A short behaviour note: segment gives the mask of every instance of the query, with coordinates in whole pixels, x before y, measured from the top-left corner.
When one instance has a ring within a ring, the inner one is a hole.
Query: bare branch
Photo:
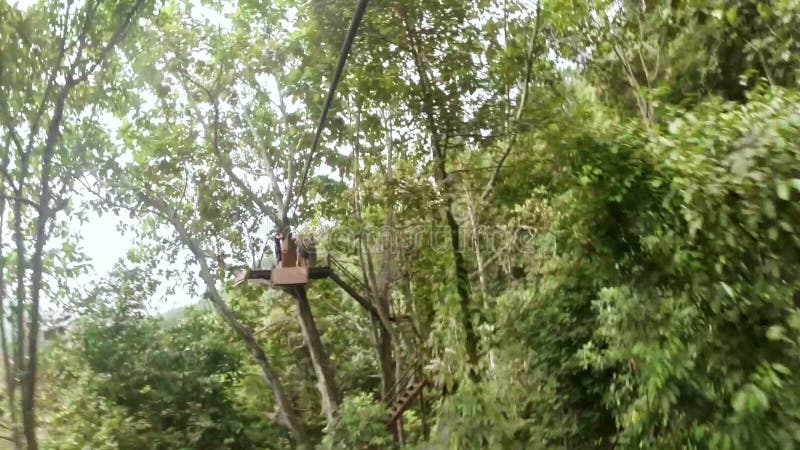
[[[83,52],[85,51],[87,43],[87,38],[90,26],[94,19],[99,3],[96,1],[91,1],[86,3],[84,8],[83,21],[81,25],[81,29],[77,37],[76,36],[77,52],[75,58],[71,67],[76,68],[83,62]]]
[[[258,144],[258,136],[257,129],[251,119],[252,115],[248,111],[245,115],[249,130],[253,140],[253,145],[257,150],[259,155],[264,161],[263,165],[266,170],[276,197],[276,203],[281,206],[281,211],[278,211],[280,217],[272,213],[275,216],[273,222],[279,226],[283,225],[283,220],[289,212],[283,207],[285,203],[285,196],[280,186],[277,175],[274,169],[274,163],[267,149]],[[264,213],[267,214],[264,207],[260,207]],[[273,219],[273,216],[267,216]]]
[[[185,68],[180,66],[177,70],[180,75],[188,82],[196,87],[204,93],[210,100],[215,96],[211,89],[208,88],[198,81],[191,76]],[[184,88],[188,97],[191,97],[191,93],[184,84]]]
[[[505,163],[516,143],[519,131],[518,125],[528,99],[531,80],[532,76],[533,58],[536,47],[536,43],[540,32],[541,4],[541,0],[537,4],[535,27],[529,43],[527,51],[526,68],[523,83],[523,89],[515,117],[515,121],[517,126],[508,143],[506,149],[497,165],[495,170],[481,196],[481,201],[486,201],[492,194],[499,181],[500,174]]]
[[[76,85],[81,82],[86,81],[91,74],[102,64],[104,63],[109,53],[122,41],[130,27],[134,17],[145,0],[137,0],[136,2],[124,19],[121,25],[115,32],[98,57],[93,62],[91,66],[81,75],[77,78],[70,78],[67,82],[68,85]],[[75,65],[71,73],[74,73]],[[76,65],[79,63],[76,60]]]
[[[11,175],[8,171],[8,162],[10,157],[10,153],[7,148],[3,158],[3,163],[0,167],[0,174],[5,182],[9,184],[13,192],[17,192],[16,186],[14,181]],[[4,147],[8,147],[8,142],[11,138],[7,136],[7,140]]]
[[[212,146],[214,153],[223,169],[235,184],[259,210],[263,214],[269,218],[277,225],[279,225],[279,219],[275,211],[262,201],[249,185],[233,171],[233,164],[229,156],[221,151],[219,140],[219,106],[218,101],[214,99],[213,108],[214,106],[214,120],[213,129],[214,137]],[[270,167],[270,177],[275,185],[276,180]],[[276,194],[280,195],[279,187]]]
[[[294,194],[295,173],[294,154],[290,154],[287,159],[287,177],[285,186],[285,194],[283,198],[282,209],[284,211],[284,215],[288,213]],[[276,83],[278,87],[279,103],[278,107],[282,115],[285,136],[289,135],[290,126],[289,122],[289,118],[285,104],[283,92],[280,81],[276,76]],[[299,148],[299,141],[295,150],[295,154]]]

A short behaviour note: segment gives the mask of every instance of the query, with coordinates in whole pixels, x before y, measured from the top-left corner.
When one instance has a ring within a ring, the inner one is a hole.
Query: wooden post
[[[419,391],[420,415],[420,420],[421,418],[423,436],[424,440],[428,440],[428,429],[426,419],[426,414],[424,400],[424,387]]]
[[[397,428],[398,444],[401,445],[401,446],[405,444],[404,436],[403,421],[403,414],[401,413],[397,420]]]
[[[398,430],[398,426],[397,421],[393,421],[395,422],[391,422],[389,427],[391,431],[394,443],[399,443],[400,439],[399,433]]]

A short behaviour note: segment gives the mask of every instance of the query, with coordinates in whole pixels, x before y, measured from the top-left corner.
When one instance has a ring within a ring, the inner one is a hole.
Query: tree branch
[[[505,163],[516,143],[519,134],[518,125],[528,99],[532,74],[533,58],[537,40],[540,32],[541,0],[538,0],[537,4],[535,28],[530,40],[527,52],[526,66],[524,78],[523,89],[515,117],[515,130],[511,137],[506,149],[496,167],[486,187],[481,196],[481,201],[486,201],[492,194],[499,181],[500,174]]]
[[[22,152],[24,147],[22,142],[17,133],[13,121],[9,106],[6,98],[4,96],[0,98],[0,107],[2,107],[2,121],[5,125],[9,139],[13,142],[18,152]]]
[[[237,175],[233,169],[233,164],[230,157],[221,150],[219,142],[219,107],[218,102],[215,98],[213,102],[214,114],[213,134],[214,132],[212,149],[220,164],[225,172],[233,182],[248,198],[257,208],[263,214],[271,220],[277,225],[279,225],[279,219],[275,211],[259,198],[253,190],[242,178]],[[274,172],[270,172],[270,177],[275,185],[276,182]],[[280,191],[278,188],[278,193],[280,196]]]
[[[300,184],[294,196],[296,202],[304,193],[305,187],[317,148],[321,140],[321,136],[326,124],[327,116],[347,60],[367,6],[368,0],[358,0],[354,12],[345,40],[342,46],[336,68],[333,75],[326,99],[321,113],[314,140],[310,149],[303,171]]]
[[[253,139],[253,145],[256,149],[259,155],[264,161],[263,165],[267,172],[267,177],[269,178],[276,197],[276,203],[281,206],[281,210],[276,214],[273,212],[267,213],[270,209],[253,194],[254,199],[258,200],[258,204],[263,213],[272,219],[276,226],[283,226],[288,214],[288,209],[283,208],[285,201],[285,195],[281,188],[276,174],[274,168],[274,163],[271,158],[267,149],[258,144],[258,136],[257,129],[251,119],[252,115],[248,112],[246,114],[246,120]]]
[[[244,326],[225,302],[217,288],[205,254],[199,241],[187,228],[173,207],[160,198],[148,194],[143,191],[138,191],[138,198],[158,215],[167,220],[177,233],[180,240],[191,252],[200,267],[200,275],[206,287],[206,295],[222,318],[245,343],[262,371],[264,377],[273,390],[283,421],[287,425],[296,441],[297,447],[310,450],[312,447],[306,433],[305,426],[296,414],[292,403],[277,375],[263,350],[256,340],[251,330]]]
[[[287,173],[286,186],[283,198],[283,202],[281,206],[284,215],[288,215],[294,193],[295,173],[294,157],[296,152],[299,150],[299,140],[295,150],[295,152],[287,156],[287,166],[286,175]],[[288,136],[290,127],[288,114],[286,108],[281,84],[277,77],[275,77],[278,89],[279,102],[278,106],[282,116],[284,129],[284,136]]]
[[[77,78],[70,77],[67,81],[67,85],[76,85],[86,80],[100,65],[104,63],[109,53],[122,41],[130,27],[134,17],[145,0],[137,0],[125,18],[120,26],[115,32],[100,54],[83,74]]]
[[[0,198],[4,200],[15,201],[19,201],[25,204],[34,208],[38,208],[38,203],[35,202],[29,199],[21,197],[22,196],[11,196],[3,194],[4,195],[0,195]]]
[[[8,171],[8,164],[3,164],[0,168],[0,174],[6,183],[10,185],[12,191],[17,192],[14,180],[13,179]],[[10,137],[8,137],[5,145],[6,149],[4,157],[4,161],[10,158],[10,153],[7,148]]]

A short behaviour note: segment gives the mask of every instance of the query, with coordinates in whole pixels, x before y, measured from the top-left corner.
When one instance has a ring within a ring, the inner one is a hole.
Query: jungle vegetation
[[[800,449],[800,1],[794,0],[376,0],[369,1],[317,146],[312,145],[344,39],[354,16],[355,0],[0,0],[0,441],[13,449],[667,449]],[[348,272],[362,303],[329,279],[312,279],[304,297],[252,283],[233,287],[234,276],[243,268],[270,269],[274,230],[285,225],[316,238],[321,267],[331,254]],[[389,404],[411,372],[428,383],[403,415],[402,430],[386,425]],[[132,242],[115,263],[101,270],[85,250],[91,241],[110,248]],[[115,235],[87,235],[85,228],[98,221],[119,226]],[[193,305],[162,314],[187,295]]]

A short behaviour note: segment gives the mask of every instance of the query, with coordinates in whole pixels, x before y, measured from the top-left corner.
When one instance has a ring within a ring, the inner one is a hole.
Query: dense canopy
[[[800,448],[800,1],[794,0],[372,0],[361,18],[356,0],[0,0],[0,386],[0,449],[98,449],[787,449]],[[273,271],[295,263],[280,252],[280,237],[302,243],[298,264],[313,264],[305,285],[270,286]],[[324,107],[338,67],[344,68],[328,110]]]

